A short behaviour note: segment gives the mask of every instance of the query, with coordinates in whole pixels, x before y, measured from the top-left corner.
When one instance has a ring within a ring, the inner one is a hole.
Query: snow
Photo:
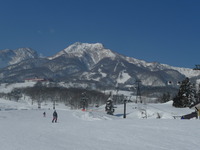
[[[126,70],[124,70],[120,72],[117,79],[117,83],[124,83],[129,79],[132,77],[127,73],[126,74]]]
[[[107,74],[103,72],[102,71],[99,67],[98,71],[102,76],[103,78],[107,76]]]
[[[157,77],[155,76],[150,76],[147,74],[139,74],[136,76],[140,79],[146,79],[141,81],[142,83],[142,85],[149,86],[153,86],[151,87],[159,85],[160,86],[165,86],[165,82],[164,84],[163,81]]]
[[[35,82],[23,82],[21,83],[4,83],[0,84],[0,93],[9,93],[15,88],[21,88],[28,87],[32,87],[37,83]]]
[[[174,67],[170,67],[175,70],[176,70],[185,75],[185,76],[190,78],[195,77],[200,75],[200,71],[199,70],[195,70],[188,68],[184,68]]]
[[[37,104],[31,105],[29,101],[25,99],[25,102],[14,102],[0,99],[0,114],[1,132],[0,141],[1,149],[6,150],[68,150],[104,150],[108,149],[113,150],[131,150],[135,149],[142,150],[173,150],[186,150],[190,149],[195,150],[199,149],[200,130],[199,121],[198,119],[187,120],[173,119],[173,115],[182,115],[194,111],[187,108],[181,109],[173,108],[170,102],[163,104],[146,104],[148,119],[141,119],[141,115],[137,108],[137,104],[133,103],[127,103],[127,118],[123,119],[123,105],[118,105],[113,116],[107,115],[104,110],[105,105],[98,108],[90,108],[85,112],[78,110],[71,110],[67,107],[61,104],[56,105],[56,109],[58,113],[58,123],[51,123],[53,110],[52,109],[52,104],[42,105],[42,109],[37,109]],[[161,119],[156,119],[158,114],[160,114]],[[43,117],[44,110],[46,113],[46,117]]]
[[[143,67],[148,68],[152,71],[161,70],[171,69],[176,70],[187,77],[191,78],[193,77],[200,76],[200,71],[198,70],[194,70],[190,68],[175,67],[165,64],[161,64],[157,62],[150,62],[150,63],[143,60],[136,59],[131,57],[125,57],[125,59],[129,62],[133,64],[135,64],[140,67]]]
[[[37,58],[38,56],[37,52],[29,48],[20,48],[13,51],[15,54],[15,58],[14,56],[10,62],[11,65],[14,64],[21,62],[23,60],[29,59],[32,58]]]

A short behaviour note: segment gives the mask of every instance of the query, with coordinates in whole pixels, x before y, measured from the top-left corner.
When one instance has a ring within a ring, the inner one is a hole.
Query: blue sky
[[[157,62],[179,67],[184,67],[193,68],[196,64],[200,64],[200,0],[0,0],[0,49],[16,49],[22,47],[29,47],[46,56],[50,56],[55,54],[70,45],[76,42],[96,43],[97,42],[104,44],[105,47],[121,54],[150,62]]]

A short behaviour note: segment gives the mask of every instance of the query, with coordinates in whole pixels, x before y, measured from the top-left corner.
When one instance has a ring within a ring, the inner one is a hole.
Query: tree
[[[84,110],[85,112],[85,110],[88,106],[88,99],[85,92],[84,91],[81,95],[80,108],[81,106],[82,110]]]
[[[22,97],[22,91],[20,89],[14,88],[16,89],[13,89],[9,95],[10,101],[11,99],[17,101]]]
[[[175,96],[173,100],[173,106],[181,108],[186,107],[188,107],[195,102],[196,102],[196,96],[197,98],[195,87],[193,83],[192,85],[189,79],[190,78],[185,78],[187,79],[183,80],[181,85],[180,86],[178,93],[179,94]]]
[[[169,100],[170,102],[170,96],[169,92],[165,93],[164,93],[161,98],[161,102],[164,103],[168,102]]]
[[[106,100],[108,96],[103,93],[96,91],[92,90],[88,90],[77,88],[71,88],[59,87],[49,86],[45,85],[40,82],[41,83],[34,84],[36,85],[32,87],[20,88],[20,94],[22,95],[29,96],[32,101],[32,105],[35,101],[38,105],[38,107],[41,107],[42,102],[43,103],[47,104],[47,101],[53,103],[53,107],[55,108],[56,104],[60,103],[64,103],[66,106],[70,106],[73,109],[81,109],[79,108],[85,109],[89,106],[99,106],[105,104]],[[17,100],[16,101],[23,97],[16,97],[19,95],[13,94],[17,92],[12,92],[10,93],[0,93],[0,97],[6,97],[11,100],[15,98]]]
[[[107,114],[112,115],[113,115],[114,111],[113,101],[111,97],[109,97],[106,103],[105,110],[107,113]]]

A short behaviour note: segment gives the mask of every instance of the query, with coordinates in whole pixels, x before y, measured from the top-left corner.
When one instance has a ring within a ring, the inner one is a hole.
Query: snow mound
[[[81,119],[82,120],[89,121],[104,120],[112,120],[111,116],[107,116],[107,115],[103,113],[93,112],[86,112],[76,111],[73,115],[77,118]]]
[[[10,83],[6,83],[0,84],[0,93],[10,93],[13,89],[18,88],[32,87],[37,83],[35,82],[25,82],[23,83],[12,83],[14,84]]]
[[[32,107],[27,105],[28,104],[16,102],[5,100],[0,99],[0,110],[3,111],[18,110],[25,110],[33,108]]]

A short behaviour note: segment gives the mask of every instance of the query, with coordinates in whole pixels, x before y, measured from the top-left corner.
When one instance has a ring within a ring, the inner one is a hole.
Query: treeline
[[[72,88],[56,87],[58,86],[53,87],[49,87],[39,83],[34,86],[35,87],[17,88],[13,89],[12,92],[8,93],[0,93],[0,97],[11,100],[18,101],[26,96],[29,96],[32,101],[32,103],[37,103],[39,108],[41,107],[41,103],[43,103],[52,102],[55,106],[57,102],[58,103],[63,103],[67,106],[71,107],[72,109],[76,109],[81,108],[83,96],[83,94],[88,106],[99,106],[105,104],[107,99],[108,99],[108,95],[106,95],[103,93],[96,91],[88,90],[84,89]]]
[[[183,80],[180,86],[178,93],[173,99],[173,106],[180,108],[189,107],[190,107],[195,104],[199,102],[200,102],[200,85],[195,85],[195,84],[191,82],[189,78],[185,78],[187,79]]]

